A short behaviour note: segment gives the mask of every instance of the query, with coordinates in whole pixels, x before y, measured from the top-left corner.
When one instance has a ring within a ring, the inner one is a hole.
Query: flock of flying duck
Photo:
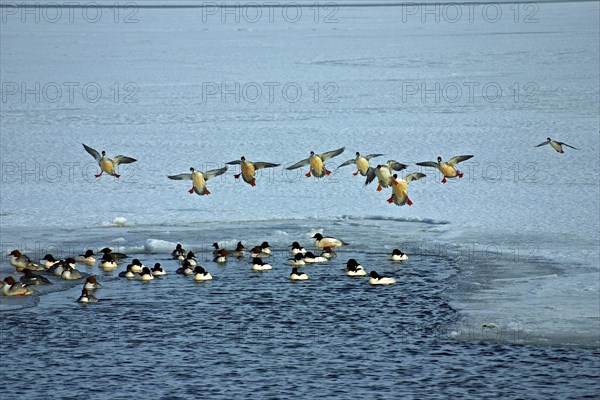
[[[357,152],[355,158],[343,162],[338,168],[354,164],[357,169],[352,175],[356,176],[359,174],[366,178],[364,185],[368,185],[377,178],[378,182],[377,192],[392,186],[392,195],[387,201],[400,206],[413,204],[408,195],[408,184],[413,181],[418,180],[427,175],[419,172],[412,173],[400,179],[396,173],[405,169],[409,166],[394,160],[389,160],[384,164],[379,164],[375,167],[371,167],[370,160],[377,157],[383,156],[383,154],[369,154],[364,156]],[[188,192],[202,196],[211,194],[207,187],[207,181],[223,174],[228,170],[228,165],[240,165],[240,173],[233,175],[237,179],[241,178],[252,187],[256,185],[256,171],[267,168],[274,168],[281,165],[277,163],[265,162],[252,162],[243,156],[238,160],[227,162],[225,167],[211,170],[204,172],[191,167],[189,173],[184,173],[167,176],[173,180],[192,180],[192,187]],[[311,177],[322,178],[332,173],[325,165],[326,161],[340,155],[345,151],[345,147],[319,154],[311,151],[309,157],[297,162],[285,169],[294,170],[302,167],[309,166],[309,170],[305,175]],[[107,157],[105,151],[99,152],[83,143],[84,148],[98,163],[102,171],[94,177],[99,178],[104,172],[117,178],[121,177],[116,172],[116,167],[120,164],[134,163],[136,159],[122,155],[118,155],[112,158]],[[460,155],[452,158],[445,162],[439,156],[436,161],[419,162],[415,165],[439,169],[443,177],[442,183],[446,183],[447,178],[462,178],[463,174],[456,168],[458,164],[473,157],[472,155]],[[563,146],[577,149],[573,146],[547,138],[547,140],[535,147],[549,145],[559,153],[564,153]]]
[[[11,265],[15,267],[17,273],[22,274],[17,282],[13,276],[9,276],[0,282],[2,293],[6,296],[25,296],[35,294],[31,286],[52,284],[49,276],[71,281],[84,280],[81,295],[76,301],[83,303],[97,302],[99,300],[91,293],[102,287],[95,276],[83,273],[76,269],[76,263],[94,267],[96,260],[94,251],[89,250],[75,258],[71,257],[59,261],[50,254],[46,254],[38,264],[17,249],[9,253]],[[349,245],[342,240],[316,233],[313,237],[315,248],[319,255],[307,250],[297,242],[293,242],[289,250],[291,258],[287,259],[286,264],[293,267],[288,279],[295,281],[308,280],[308,275],[298,269],[307,265],[327,262],[338,255],[333,249]],[[223,266],[229,257],[243,258],[248,254],[252,260],[250,264],[253,271],[259,272],[273,269],[272,265],[262,260],[272,256],[273,252],[267,241],[247,252],[242,243],[238,242],[236,248],[230,251],[224,248],[220,248],[218,243],[214,243],[213,261]],[[193,251],[187,251],[178,243],[176,247],[171,253],[172,258],[178,261],[179,267],[175,272],[180,275],[193,277],[194,281],[203,282],[214,278],[199,264]],[[146,282],[168,274],[158,262],[151,268],[142,264],[139,259],[133,259],[118,276],[123,278]],[[346,275],[353,277],[369,276],[368,283],[372,285],[388,285],[396,283],[395,278],[380,276],[375,270],[368,273],[356,260],[351,258],[346,262]],[[103,271],[113,271],[129,257],[125,254],[114,252],[109,248],[102,248],[99,253],[103,253],[98,265]],[[394,249],[389,259],[393,261],[407,261],[409,257],[398,249]]]

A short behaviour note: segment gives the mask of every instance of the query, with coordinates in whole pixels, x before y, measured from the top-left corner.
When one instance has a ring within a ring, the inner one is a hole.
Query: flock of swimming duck
[[[46,254],[39,263],[33,261],[26,255],[14,249],[9,255],[11,264],[21,276],[17,282],[13,276],[8,276],[0,283],[4,296],[25,296],[35,294],[31,286],[53,284],[47,276],[52,276],[71,281],[84,280],[81,296],[76,301],[83,303],[97,302],[99,300],[91,293],[102,287],[96,277],[80,272],[76,267],[76,263],[94,267],[96,260],[94,250],[87,250],[85,254],[60,260],[55,259],[51,254]],[[324,263],[338,256],[334,249],[349,245],[342,240],[316,233],[313,237],[315,248],[319,255],[307,250],[297,242],[293,242],[290,247],[290,257],[285,263],[293,267],[288,279],[294,281],[303,281],[309,278],[306,273],[299,271],[300,268],[310,264]],[[264,242],[247,252],[242,243],[238,242],[234,250],[221,249],[218,243],[214,243],[213,261],[221,265],[225,264],[230,257],[242,258],[249,254],[251,269],[258,272],[271,270],[274,266],[263,260],[273,255],[269,242]],[[178,262],[179,267],[174,273],[186,276],[192,276],[194,281],[204,281],[213,280],[212,275],[199,265],[193,251],[187,251],[178,243],[170,255]],[[139,259],[133,259],[118,276],[127,279],[134,279],[145,282],[168,274],[158,262],[151,268],[142,264]],[[382,276],[375,271],[368,272],[354,259],[348,259],[346,265],[346,275],[353,277],[369,277],[368,283],[372,285],[389,285],[397,282],[394,278]],[[98,266],[105,271],[113,271],[129,257],[125,254],[114,252],[109,248],[104,248],[100,250],[102,254]],[[408,255],[395,248],[390,256],[390,261],[408,261]]]
[[[81,280],[85,276],[74,267],[76,263],[94,265],[96,261],[92,249],[79,257],[57,260],[49,253],[42,259],[42,263],[34,263],[25,255],[16,250],[10,253],[11,259],[10,263],[22,274],[18,282],[10,275],[0,282],[4,296],[23,296],[35,293],[29,286],[51,284],[50,279],[33,271],[45,271],[66,280]],[[357,170],[352,174],[366,176],[365,186],[378,178],[378,191],[391,186],[392,194],[388,201],[400,206],[413,203],[408,196],[407,186],[410,182],[423,178],[425,174],[418,172],[408,175],[403,179],[393,172],[406,169],[407,165],[391,160],[372,168],[369,161],[384,154],[371,154],[364,156],[356,151],[356,157],[341,164],[338,168],[354,164]],[[294,267],[290,275],[290,280],[306,280],[309,276],[297,269],[307,264],[325,262],[336,255],[332,248],[348,245],[340,239],[314,234],[316,248],[323,252],[318,256],[305,249],[296,242],[292,243],[291,250],[292,257],[286,263]],[[306,176],[320,178],[332,174],[325,166],[326,161],[343,153],[346,148],[342,148],[320,154],[311,151],[309,157],[287,167],[288,171],[309,166]],[[212,280],[212,275],[197,263],[193,252],[186,252],[179,244],[172,254],[182,266],[175,272],[186,276],[193,275],[193,280],[200,281]],[[207,180],[226,173],[228,166],[204,172],[191,168],[189,173],[167,176],[174,180],[192,180],[192,187],[189,194],[210,195],[206,185]],[[136,159],[120,155],[108,159],[105,151],[99,152],[83,143],[84,148],[98,163],[101,170],[95,177],[100,178],[104,172],[119,179],[116,168],[119,164],[134,163]],[[118,275],[123,278],[147,281],[166,274],[159,262],[151,269],[145,266],[136,258]],[[471,159],[472,155],[456,156],[445,162],[439,156],[436,162],[430,161],[416,163],[420,166],[436,168],[443,174],[442,183],[446,183],[446,178],[462,178],[463,174],[456,168],[459,163]],[[240,160],[230,161],[226,165],[240,165],[240,173],[233,176],[237,179],[241,178],[248,184],[255,186],[255,174],[258,169],[278,167],[280,164],[266,162],[252,162],[242,156]],[[272,269],[271,265],[261,259],[271,256],[271,249],[266,241],[250,250],[253,271],[264,271]],[[106,271],[114,270],[128,257],[104,247],[99,266]],[[98,301],[90,292],[101,287],[94,276],[87,276],[78,301],[84,303]],[[228,257],[244,257],[244,246],[239,242],[237,248],[233,251],[222,250],[215,242],[214,261],[221,264],[225,263]],[[355,277],[365,276],[368,272],[354,259],[348,259],[345,274]],[[369,283],[373,285],[386,285],[395,283],[395,279],[381,276],[375,271],[370,271]],[[575,149],[572,145],[548,139],[534,147],[549,145],[558,153],[564,153],[563,146]],[[391,255],[391,261],[405,261],[409,257],[396,248]]]

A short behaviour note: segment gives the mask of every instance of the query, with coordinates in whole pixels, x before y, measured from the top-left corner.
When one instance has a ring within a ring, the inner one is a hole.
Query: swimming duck
[[[84,149],[97,161],[101,169],[100,173],[95,175],[96,178],[100,178],[104,172],[119,179],[120,175],[115,172],[116,167],[120,164],[127,164],[132,163],[137,161],[136,159],[129,157],[121,155],[116,156],[111,159],[106,156],[106,153],[103,149],[101,155],[94,149],[84,144],[83,145]]]
[[[363,267],[354,259],[349,259],[347,263],[346,269],[346,273],[348,276],[355,277],[361,277],[366,275],[367,274]]]
[[[404,253],[398,249],[394,249],[392,252],[391,259],[393,261],[404,261],[408,260],[408,255]]]
[[[119,273],[118,276],[122,278],[132,279],[136,277],[136,275],[132,270],[132,264],[128,264],[130,265],[127,265],[126,270]]]
[[[98,299],[93,295],[89,293],[87,289],[83,288],[81,295],[77,300],[77,302],[84,303],[93,303],[98,302]]]
[[[133,259],[131,263],[130,264],[130,268],[133,273],[141,273],[144,267],[145,267],[141,262],[139,259]]]
[[[190,275],[193,273],[193,269],[188,260],[184,260],[181,267],[176,270],[176,274],[180,274],[186,276]]]
[[[303,267],[305,265],[304,256],[302,253],[296,253],[293,258],[289,258],[286,262],[288,265],[295,266]]]
[[[52,282],[45,277],[38,274],[34,274],[28,267],[22,270],[24,276],[20,277],[20,282],[31,286],[36,285],[43,285],[52,284]]]
[[[231,256],[238,257],[243,257],[245,253],[244,252],[244,247],[241,241],[239,241],[236,246],[236,249],[233,251],[227,253]]]
[[[104,248],[99,251],[104,254],[104,255],[109,254],[112,256],[114,261],[118,264],[123,263],[126,258],[130,258],[127,255],[119,252],[115,252],[111,249],[107,247]]]
[[[48,272],[50,272],[54,274],[56,276],[61,277],[63,272],[65,268],[64,268],[66,260],[60,260],[60,261],[51,266],[48,270]]]
[[[155,263],[155,264],[152,269],[151,272],[153,276],[163,276],[167,274],[165,270],[162,268],[160,263]]]
[[[308,173],[304,174],[308,177],[311,177],[311,174],[317,178],[321,178],[326,175],[330,175],[332,173],[325,167],[324,163],[325,161],[341,154],[346,149],[343,146],[342,148],[321,154],[317,154],[313,151],[310,152],[309,158],[300,161],[287,168],[287,170],[293,170],[310,164],[310,169]]]
[[[33,271],[40,271],[45,269],[44,265],[37,263],[31,261],[29,257],[22,253],[18,250],[14,250],[7,255],[11,257],[10,260],[10,264],[15,267],[17,271],[21,271],[25,268],[28,268]]]
[[[293,242],[291,246],[290,254],[295,255],[299,253],[304,254],[306,253],[306,249],[303,247],[297,242]]]
[[[308,275],[302,272],[299,272],[297,267],[294,267],[290,275],[290,279],[293,280],[306,280],[308,279]]]
[[[556,152],[560,153],[564,153],[563,146],[565,146],[573,149],[578,150],[578,149],[574,147],[563,142],[559,142],[552,139],[548,137],[546,141],[535,146],[536,147],[544,146],[549,144]]]
[[[279,166],[280,164],[271,163],[265,162],[254,162],[248,161],[243,155],[240,160],[231,161],[225,164],[232,165],[241,165],[241,172],[234,175],[235,179],[242,177],[244,181],[254,187],[256,185],[255,180],[255,174],[256,170],[267,168],[273,168]]]
[[[252,248],[250,252],[250,257],[255,258],[265,257],[269,257],[270,255],[270,253],[264,252],[262,247],[260,246],[256,246]]]
[[[374,285],[386,285],[395,284],[396,280],[393,278],[380,276],[376,271],[371,271],[370,274],[369,284]]]
[[[215,250],[213,251],[213,255],[215,256],[220,252],[218,251],[223,250],[225,249],[221,249],[218,243],[216,242],[212,244],[212,246]]]
[[[77,280],[83,278],[81,272],[74,268],[73,265],[74,265],[74,259],[71,258],[70,260],[73,260],[72,264],[68,262],[65,263],[64,269],[61,275],[62,279],[69,280]],[[69,260],[68,258],[66,261]]]
[[[40,260],[43,261],[42,265],[48,270],[55,265],[61,262],[59,261],[61,260],[56,260],[51,254],[47,254]]]
[[[191,268],[195,267],[197,264],[197,263],[194,252],[193,251],[189,251],[186,256],[185,262],[186,260],[189,264]]]
[[[270,246],[268,242],[264,241],[265,242],[262,242],[260,246],[262,250],[262,252],[268,255],[271,255],[271,250]]]
[[[462,178],[464,174],[456,169],[456,165],[461,162],[471,159],[474,155],[462,155],[460,156],[456,156],[452,158],[447,162],[443,162],[441,157],[437,156],[437,162],[429,161],[416,163],[416,165],[437,168],[441,172],[443,176],[442,183],[446,183],[446,178],[456,178],[454,177]]]
[[[314,240],[315,238],[315,243],[314,243],[317,248],[322,248],[327,247],[331,248],[344,246],[345,245],[349,245],[349,244],[341,240],[331,237],[325,237],[321,234],[320,233],[316,233],[313,237]]]
[[[215,262],[222,264],[227,262],[227,251],[224,249],[219,249],[216,253],[213,259]]]
[[[212,276],[210,273],[206,272],[204,268],[200,266],[196,266],[194,270],[194,275],[193,279],[196,281],[201,281],[212,280]]]
[[[384,155],[382,154],[370,154],[365,156],[361,156],[360,152],[356,152],[356,158],[352,159],[346,161],[339,166],[338,169],[348,165],[355,164],[358,170],[352,174],[356,177],[359,173],[365,177],[371,168],[369,162],[373,158],[375,158]]]
[[[91,266],[95,264],[96,260],[94,257],[94,252],[90,249],[88,249],[83,255],[79,255],[75,262],[77,262],[82,264],[89,265]]]
[[[325,246],[321,254],[321,257],[324,257],[329,259],[337,257],[337,253],[330,247],[329,246]]]
[[[176,247],[171,253],[171,255],[173,259],[177,259],[181,261],[185,258],[186,252],[183,248],[181,244],[177,243]]]
[[[4,279],[5,284],[2,287],[2,293],[6,296],[22,296],[34,294],[33,290],[28,287],[28,285],[20,282],[16,282],[12,276],[9,276]]]
[[[421,179],[427,175],[418,172],[407,175],[404,179],[398,177],[395,173],[392,178],[392,193],[391,197],[387,200],[389,204],[393,203],[398,206],[402,206],[406,204],[410,206],[413,204],[408,195],[408,184],[414,180]]]
[[[394,160],[388,160],[386,164],[382,164],[378,165],[374,168],[370,168],[367,173],[367,177],[365,181],[365,185],[369,185],[377,176],[378,181],[378,185],[377,190],[378,192],[385,188],[389,187],[391,183],[393,171],[400,171],[406,169],[408,165],[400,163]]]
[[[317,256],[311,252],[307,252],[304,256],[304,262],[307,263],[319,263],[328,261],[329,259],[325,257],[319,256]]]
[[[218,169],[211,170],[206,172],[202,172],[191,167],[190,169],[191,173],[185,173],[176,175],[168,176],[169,179],[176,180],[193,180],[193,186],[188,192],[191,194],[195,193],[198,195],[210,195],[211,193],[206,186],[206,181],[217,176],[221,175],[227,171],[228,167],[225,167]]]
[[[136,276],[136,279],[140,281],[148,281],[153,280],[155,279],[153,275],[148,267],[143,267],[141,273]]]
[[[97,281],[96,277],[92,276],[89,276],[86,280],[84,284],[83,288],[89,291],[93,291],[102,288],[102,285]]]
[[[105,253],[100,260],[100,262],[99,267],[104,270],[107,271],[117,269],[118,265],[113,256],[109,253]]]
[[[252,269],[255,271],[260,271],[269,270],[273,267],[269,264],[264,262],[259,258],[254,258],[251,264],[252,264]]]

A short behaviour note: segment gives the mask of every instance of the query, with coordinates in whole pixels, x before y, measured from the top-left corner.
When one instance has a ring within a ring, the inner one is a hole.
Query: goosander
[[[175,175],[168,176],[169,179],[176,180],[193,180],[193,186],[188,192],[191,194],[195,193],[198,195],[210,195],[211,193],[206,186],[206,181],[217,176],[221,175],[226,172],[228,167],[225,167],[218,169],[211,170],[204,173],[191,167],[190,169],[191,173],[187,173]]]
[[[304,254],[306,253],[306,249],[303,247],[297,242],[293,242],[291,246],[290,254],[295,255],[299,253]]]
[[[319,233],[316,233],[312,238],[316,240],[315,241],[314,245],[318,248],[322,248],[327,247],[331,248],[344,246],[345,245],[349,245],[349,244],[341,240],[331,237],[323,237],[323,235]]]
[[[132,264],[128,264],[130,265],[127,265],[126,270],[119,273],[118,276],[122,278],[132,279],[136,277],[136,275],[132,270]]]
[[[269,264],[264,262],[259,258],[254,258],[252,262],[251,261],[253,271],[260,271],[271,270],[272,266]]]
[[[86,280],[84,284],[83,288],[89,291],[93,291],[102,288],[102,285],[97,281],[96,277],[92,276],[89,276]]]
[[[79,255],[76,261],[81,264],[90,265],[90,266],[95,264],[96,260],[93,256],[95,255],[93,251],[89,248],[83,255]]]
[[[384,164],[377,165],[375,168],[370,168],[367,173],[367,177],[365,181],[365,186],[368,185],[377,177],[378,181],[378,185],[377,190],[378,192],[385,188],[389,187],[391,183],[392,175],[393,171],[400,171],[406,169],[408,165],[398,162],[394,160],[389,160]]]
[[[371,154],[363,156],[358,152],[356,152],[356,158],[352,159],[346,161],[339,166],[338,169],[348,165],[355,164],[358,170],[352,174],[356,177],[359,173],[363,176],[366,176],[370,168],[371,168],[369,162],[372,158],[374,158],[384,155],[382,154]]]
[[[165,270],[162,268],[160,263],[155,263],[155,264],[152,269],[151,272],[153,276],[163,276],[167,274]]]
[[[2,287],[2,293],[6,296],[22,296],[34,294],[33,290],[28,287],[28,285],[20,282],[16,282],[12,276],[9,276],[4,279],[5,284]]]
[[[386,285],[395,284],[396,280],[393,278],[380,276],[376,271],[371,271],[370,274],[369,284],[374,285]]]
[[[184,260],[181,267],[176,270],[176,274],[180,274],[186,276],[190,275],[193,273],[193,269],[188,260]]]
[[[294,267],[290,275],[290,279],[293,280],[306,280],[308,279],[308,275],[302,272],[298,272],[298,268],[296,267]]]
[[[83,288],[81,295],[77,300],[77,302],[84,303],[93,303],[98,302],[98,299],[93,295],[89,293],[87,289]]]
[[[391,256],[391,260],[394,261],[404,261],[408,260],[408,255],[404,253],[398,249],[394,249],[392,252]]]
[[[325,166],[324,162],[327,160],[342,154],[346,147],[342,147],[342,148],[321,154],[317,154],[313,151],[310,152],[309,158],[300,161],[294,164],[287,168],[287,170],[293,170],[305,166],[310,165],[310,169],[308,173],[305,173],[306,177],[311,177],[311,174],[317,178],[321,178],[326,175],[330,175],[332,173]]]
[[[366,275],[367,274],[363,267],[354,259],[349,259],[347,263],[346,272],[347,275],[353,277],[361,277]]]
[[[311,252],[307,252],[304,256],[304,262],[307,263],[319,263],[328,261],[329,259],[325,257],[319,256],[317,256]]]
[[[447,162],[443,162],[441,157],[437,156],[437,162],[429,161],[416,163],[416,165],[437,168],[442,174],[444,176],[441,182],[446,184],[446,178],[456,178],[454,177],[462,178],[464,174],[456,169],[456,165],[461,162],[471,159],[474,155],[462,155],[460,156],[456,156],[452,158]]]
[[[52,282],[45,277],[38,274],[34,274],[29,268],[26,268],[22,270],[24,276],[20,277],[20,282],[29,285],[33,286],[34,285],[43,285],[52,284]]]
[[[210,273],[206,272],[204,268],[200,266],[196,266],[194,269],[194,275],[193,279],[196,281],[201,281],[212,280],[212,276]]]
[[[266,168],[273,168],[279,166],[280,164],[271,163],[267,162],[254,162],[248,161],[243,155],[240,160],[231,161],[225,164],[232,165],[241,165],[241,172],[234,175],[235,179],[242,177],[244,181],[254,187],[256,185],[255,180],[255,171]]]
[[[406,204],[412,206],[412,202],[408,196],[408,184],[415,180],[419,180],[427,175],[417,172],[407,175],[404,179],[398,178],[397,174],[394,174],[392,180],[392,193],[391,197],[387,200],[389,204],[390,203],[394,203],[398,206],[402,206]]]
[[[141,273],[136,276],[136,279],[140,281],[148,281],[153,280],[155,279],[153,275],[148,267],[143,267]]]
[[[563,146],[565,146],[576,150],[580,150],[570,145],[563,142],[559,142],[552,139],[548,137],[546,141],[535,146],[536,147],[544,146],[549,144],[556,152],[560,153],[564,153]]]
[[[288,259],[286,263],[289,265],[294,266],[302,267],[305,265],[304,256],[302,253],[296,253],[293,258]]]
[[[101,155],[94,149],[84,144],[83,145],[84,149],[97,161],[101,169],[100,173],[95,175],[96,178],[100,178],[104,172],[119,179],[120,175],[115,172],[116,168],[119,164],[127,164],[132,163],[137,161],[136,159],[129,157],[121,155],[116,156],[111,159],[106,156],[106,153],[103,149]]]
[[[224,249],[219,249],[216,253],[213,259],[213,261],[214,261],[221,264],[226,263],[227,259],[227,251]]]

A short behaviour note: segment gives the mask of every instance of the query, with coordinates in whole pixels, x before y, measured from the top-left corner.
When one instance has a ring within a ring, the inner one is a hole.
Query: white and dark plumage
[[[30,259],[27,255],[23,254],[18,250],[13,250],[7,255],[10,256],[10,264],[15,267],[17,271],[21,271],[26,268],[28,268],[33,271],[40,271],[46,269],[45,265],[33,262]]]
[[[299,272],[297,267],[294,267],[290,275],[290,279],[293,280],[306,280],[308,279],[308,275],[302,272]]]
[[[546,141],[535,146],[536,147],[540,147],[549,144],[556,152],[560,153],[564,153],[563,146],[565,146],[576,150],[580,150],[570,145],[563,142],[559,142],[552,139],[548,137]]]
[[[188,260],[184,260],[181,267],[176,270],[176,274],[180,274],[186,276],[191,275],[193,272],[193,268],[190,264]]]
[[[202,172],[191,167],[190,169],[191,173],[186,173],[175,175],[168,176],[169,179],[176,180],[192,180],[193,186],[188,192],[191,194],[195,193],[198,195],[209,195],[212,193],[207,189],[206,184],[208,180],[221,175],[227,171],[228,167],[226,165],[225,167],[217,169],[210,170],[206,172]]]
[[[389,160],[384,164],[377,165],[375,168],[369,168],[366,176],[365,185],[369,185],[377,176],[378,184],[377,191],[381,191],[383,187],[384,188],[390,187],[392,178],[393,171],[400,171],[406,169],[408,165],[398,162],[394,160]]]
[[[313,253],[311,252],[307,252],[304,254],[304,258],[303,258],[305,263],[320,263],[329,261],[329,259],[325,257],[321,256],[317,256]]]
[[[83,288],[89,291],[97,290],[98,289],[102,288],[102,285],[97,281],[96,277],[92,276],[89,276],[86,280]]]
[[[21,271],[25,275],[19,278],[20,282],[31,286],[36,285],[46,285],[53,283],[45,277],[41,275],[33,273],[29,268],[26,268]]]
[[[257,271],[261,271],[270,270],[273,268],[270,264],[263,262],[261,258],[254,258],[252,262],[251,261],[252,266],[252,270]]]
[[[137,274],[132,271],[132,264],[128,264],[130,265],[127,265],[126,270],[119,273],[118,276],[122,278],[132,279],[136,277]]]
[[[177,243],[176,247],[171,253],[172,258],[181,261],[185,258],[187,252],[185,250],[180,243]]]
[[[388,203],[393,203],[398,206],[402,206],[406,204],[410,206],[413,204],[408,195],[408,184],[413,181],[420,179],[427,175],[418,172],[407,175],[404,179],[398,177],[395,173],[392,178],[392,196],[388,199]]]
[[[61,262],[59,261],[61,260],[56,260],[51,254],[47,254],[40,260],[45,262],[42,264],[46,270],[48,270],[52,267]]]
[[[119,179],[120,175],[116,173],[116,167],[120,164],[127,164],[132,163],[137,161],[136,159],[129,157],[121,155],[116,156],[111,159],[106,156],[106,153],[103,149],[101,155],[94,149],[84,144],[83,145],[84,149],[97,161],[101,169],[100,173],[95,175],[96,179],[97,178],[101,177],[104,172]]]
[[[133,259],[131,263],[129,264],[130,268],[133,273],[141,273],[144,267],[145,267],[141,262],[139,259]]]
[[[312,238],[316,240],[315,241],[314,245],[318,248],[323,248],[327,247],[331,248],[344,246],[345,245],[349,245],[349,244],[339,239],[332,237],[325,237],[321,234],[320,233],[316,233]]]
[[[93,303],[98,302],[98,299],[93,295],[89,293],[87,289],[83,288],[82,291],[81,295],[78,299],[77,302],[84,303]]]
[[[73,267],[75,260],[71,258],[70,259],[68,258],[65,263],[63,271],[61,275],[61,278],[67,280],[76,280],[84,278],[80,271]],[[72,260],[72,263],[71,263],[67,261]]]
[[[327,160],[337,156],[341,154],[345,150],[345,146],[336,150],[331,151],[320,154],[317,154],[313,151],[311,151],[309,158],[300,161],[294,164],[287,168],[287,170],[293,170],[305,166],[310,165],[310,169],[309,172],[305,174],[309,178],[312,174],[317,178],[321,178],[332,173],[325,166],[324,162]]]
[[[189,251],[186,256],[185,260],[183,261],[187,261],[192,269],[194,267],[198,264],[197,263],[195,256],[195,252],[194,254],[193,251]]]
[[[27,284],[20,282],[16,282],[12,276],[9,276],[4,279],[4,283],[5,283],[2,287],[2,291],[3,295],[8,296],[21,296],[30,295],[34,293],[32,289],[29,288]]]
[[[143,267],[142,271],[136,277],[137,280],[142,281],[150,281],[155,279],[152,273],[148,267]]]
[[[293,255],[295,255],[299,253],[301,254],[305,254],[307,250],[297,242],[295,242],[297,241],[293,242],[291,246],[290,253]]]
[[[230,252],[228,252],[228,255],[235,257],[243,257],[245,253],[244,251],[245,247],[243,245],[241,241],[239,241],[236,246],[236,249]]]
[[[390,261],[407,261],[408,259],[408,255],[402,252],[401,250],[397,249],[393,249],[390,259],[392,260]]]
[[[338,169],[345,166],[355,164],[357,169],[352,175],[356,176],[360,173],[362,176],[366,176],[371,168],[369,161],[373,158],[383,156],[383,154],[371,154],[363,156],[358,152],[356,152],[356,158],[352,159],[346,161],[339,166]]]
[[[347,262],[346,270],[346,274],[349,276],[354,277],[361,277],[366,275],[367,274],[363,267],[354,259],[349,259]]]
[[[202,266],[196,266],[194,269],[194,275],[193,279],[196,281],[204,281],[211,280],[213,279],[211,274],[205,270]]]
[[[381,276],[375,271],[371,271],[370,274],[369,284],[374,285],[386,285],[395,284],[396,282],[395,278]]]
[[[263,247],[259,246],[254,246],[250,251],[250,257],[255,258],[259,257],[257,258],[269,257],[270,255],[270,251],[268,252],[264,251]]]
[[[289,258],[286,262],[286,264],[293,266],[297,266],[302,267],[305,265],[304,256],[302,253],[296,253],[293,258]]]
[[[463,178],[463,173],[456,169],[456,165],[461,162],[471,159],[474,155],[462,155],[460,156],[456,156],[452,158],[447,162],[443,162],[441,157],[437,157],[437,162],[429,161],[416,163],[416,165],[437,168],[441,172],[443,176],[442,183],[446,183],[446,178],[456,178],[454,177]]]
[[[104,255],[109,254],[111,255],[114,261],[118,264],[123,263],[128,256],[126,254],[118,252],[115,252],[111,249],[107,247],[100,249],[100,252],[104,254]]]
[[[117,268],[119,264],[115,261],[115,257],[109,253],[105,253],[100,260],[99,267],[104,270],[107,271],[113,270]]]
[[[160,263],[155,263],[155,264],[151,270],[152,275],[155,276],[164,276],[167,274],[165,270],[162,268]]]
[[[241,171],[239,174],[234,175],[235,179],[242,177],[244,181],[254,187],[256,184],[255,179],[255,175],[256,171],[261,169],[268,168],[273,168],[279,166],[280,164],[265,162],[256,162],[248,161],[243,155],[240,160],[231,161],[225,164],[232,165],[240,165]]]
[[[96,260],[94,257],[95,254],[94,254],[93,250],[89,249],[83,254],[78,256],[76,260],[76,262],[87,265],[91,266],[95,264]]]
[[[227,256],[228,254],[226,249],[218,249],[214,255],[213,261],[219,263],[219,264],[223,264],[227,262]]]
[[[329,259],[337,257],[337,254],[331,247],[327,246],[325,248],[324,246],[322,253],[321,252],[321,257],[325,257],[325,258]]]

